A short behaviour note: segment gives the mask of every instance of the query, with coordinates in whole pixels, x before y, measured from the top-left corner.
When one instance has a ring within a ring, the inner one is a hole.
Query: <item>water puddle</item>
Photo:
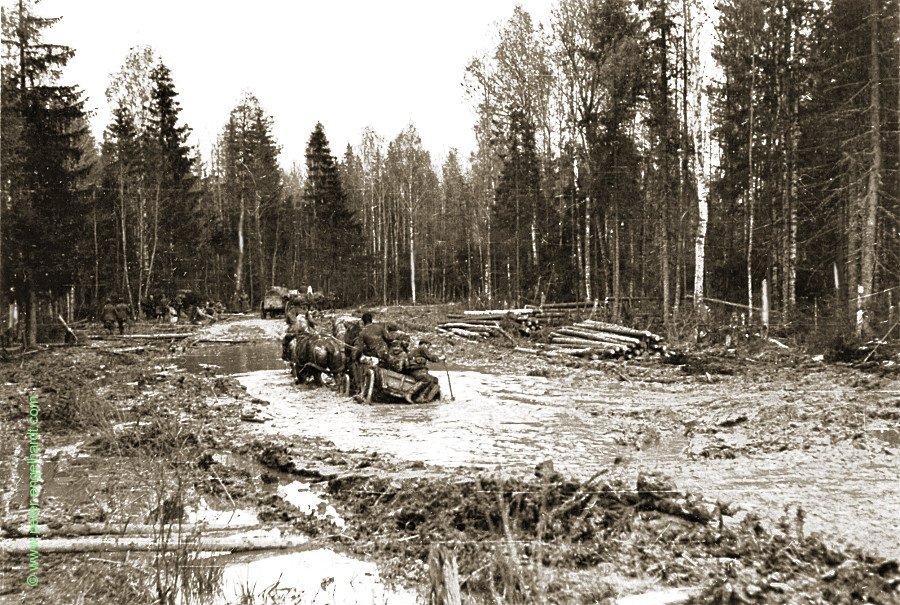
[[[281,352],[281,346],[279,342],[255,342],[236,345],[230,344],[198,346],[178,357],[178,364],[189,372],[199,372],[208,368],[218,375],[228,375],[267,370],[285,370],[287,366],[280,358]]]
[[[892,446],[900,446],[900,430],[893,428],[869,428],[868,433],[872,436],[878,438]]]
[[[354,605],[363,603],[375,605],[415,605],[417,595],[410,591],[390,589],[381,581],[375,564],[354,559],[327,549],[320,549],[227,563],[223,569],[220,596],[213,601],[214,605],[231,605],[239,603],[252,603],[256,605],[289,603],[293,605]]]
[[[206,524],[218,527],[247,527],[259,525],[259,520],[255,511],[248,509],[221,510],[211,507],[205,499],[201,497],[199,502],[196,508],[188,508],[186,511],[186,522],[193,524]]]
[[[345,521],[338,514],[333,506],[328,504],[317,494],[309,490],[311,485],[298,481],[285,485],[279,486],[277,493],[283,499],[306,515],[314,515],[319,519],[327,519],[339,528],[345,528]]]

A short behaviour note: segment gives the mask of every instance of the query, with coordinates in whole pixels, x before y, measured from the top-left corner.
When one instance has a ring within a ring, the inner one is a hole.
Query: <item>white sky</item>
[[[193,130],[192,142],[207,160],[213,142],[245,89],[255,94],[274,121],[274,133],[282,148],[281,165],[303,164],[306,142],[317,120],[323,123],[334,155],[340,157],[348,143],[357,146],[364,127],[371,126],[390,142],[411,121],[436,162],[452,147],[458,148],[465,160],[474,146],[474,113],[462,87],[465,66],[471,57],[491,50],[498,24],[509,18],[518,3],[537,21],[548,22],[551,0],[258,0],[254,2],[196,0],[43,0],[36,5],[40,16],[63,16],[63,20],[46,34],[46,41],[70,45],[78,51],[65,72],[65,81],[79,84],[88,98],[87,109],[97,112],[92,121],[98,141],[110,115],[104,95],[111,74],[119,69],[130,47],[148,43],[171,69],[183,111],[182,118]]]

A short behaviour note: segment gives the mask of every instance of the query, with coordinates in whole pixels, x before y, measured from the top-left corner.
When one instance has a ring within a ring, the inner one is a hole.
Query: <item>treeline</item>
[[[304,165],[281,171],[271,118],[249,92],[223,120],[221,135],[208,159],[189,148],[171,72],[149,47],[135,48],[106,91],[113,117],[99,145],[90,138],[78,89],[58,85],[57,75],[73,51],[43,42],[41,32],[54,20],[39,18],[25,0],[3,13],[2,202],[0,206],[0,291],[30,310],[40,296],[72,296],[87,310],[111,294],[135,304],[150,293],[192,289],[237,308],[257,305],[267,287],[276,284],[330,291],[346,303],[462,300],[490,306],[549,300],[605,300],[612,319],[621,319],[636,300],[650,303],[665,324],[683,317],[706,297],[759,307],[762,280],[782,323],[799,326],[814,307],[866,332],[887,316],[900,288],[900,86],[900,8],[897,0],[723,0],[709,16],[699,0],[558,0],[548,24],[538,25],[519,7],[499,29],[493,47],[466,67],[465,86],[477,112],[475,152],[467,159],[452,151],[437,166],[412,125],[389,141],[371,129],[335,159],[321,123],[310,134]]]
[[[576,299],[604,299],[616,320],[636,301],[650,301],[665,324],[708,296],[760,309],[762,282],[768,286],[768,303],[784,324],[800,327],[816,313],[865,332],[890,315],[900,288],[900,189],[898,108],[900,104],[900,7],[896,0],[725,0],[712,17],[697,0],[559,0],[547,25],[536,25],[520,7],[500,29],[493,49],[467,66],[466,85],[478,111],[477,149],[465,168],[452,152],[438,172],[432,170],[412,128],[386,146],[371,132],[344,159],[348,195],[365,227],[369,264],[368,295],[383,299],[468,299],[487,304]]]

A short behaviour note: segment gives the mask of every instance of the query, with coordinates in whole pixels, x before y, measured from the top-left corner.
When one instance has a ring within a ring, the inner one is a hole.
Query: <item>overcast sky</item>
[[[194,131],[192,141],[207,159],[211,146],[244,89],[255,94],[275,122],[274,133],[283,148],[281,162],[286,168],[293,162],[302,163],[306,142],[317,120],[323,122],[334,155],[340,156],[348,143],[357,145],[363,128],[369,125],[389,141],[412,121],[437,162],[454,146],[467,158],[474,145],[472,130],[474,114],[463,88],[464,68],[470,58],[490,50],[498,24],[509,18],[516,4],[521,4],[536,21],[548,21],[551,0],[305,0],[259,0],[252,2],[201,0],[42,0],[36,7],[39,15],[64,17],[46,36],[46,41],[68,44],[78,51],[66,71],[65,80],[79,84],[88,96],[87,108],[95,112],[92,126],[98,141],[110,115],[104,95],[111,74],[119,69],[130,47],[149,43],[172,70],[185,121]]]

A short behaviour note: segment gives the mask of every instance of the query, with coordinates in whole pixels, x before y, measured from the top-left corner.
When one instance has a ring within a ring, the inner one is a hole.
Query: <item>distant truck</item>
[[[261,304],[261,316],[264,320],[268,316],[273,318],[284,314],[285,310],[285,304],[288,297],[289,289],[279,286],[272,286],[266,291]]]

